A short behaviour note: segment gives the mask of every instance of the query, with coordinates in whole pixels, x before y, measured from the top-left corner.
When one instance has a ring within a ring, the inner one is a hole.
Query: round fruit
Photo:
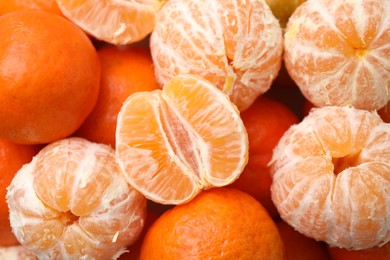
[[[233,103],[242,111],[249,107],[259,95],[265,92],[269,89],[281,66],[283,47],[282,31],[278,22],[264,0],[235,1],[229,0],[169,0],[156,15],[156,24],[150,40],[150,45],[152,56],[155,66],[157,80],[162,85],[175,76],[182,73],[189,73],[204,77],[230,97]]]
[[[334,0],[308,0],[297,7],[288,22],[284,38],[285,54],[284,59],[288,72],[299,87],[306,98],[317,107],[328,105],[344,106],[349,105],[359,109],[374,110],[383,107],[390,99],[390,43],[390,24],[388,17],[390,10],[389,1],[367,0],[344,1]]]
[[[283,136],[276,147],[270,164],[273,181],[271,188],[272,198],[283,220],[300,232],[309,237],[327,242],[330,246],[352,249],[363,249],[387,243],[390,239],[390,207],[389,203],[390,191],[390,125],[383,122],[376,112],[371,112],[348,107],[329,106],[320,108],[313,108],[309,114],[298,124],[291,127]]]
[[[240,176],[231,186],[248,193],[260,202],[267,210],[270,215],[276,219],[279,215],[271,199],[271,191],[270,191],[272,180],[268,164],[272,157],[272,151],[286,130],[292,125],[298,123],[298,119],[290,109],[282,103],[270,98],[261,95],[248,109],[241,113],[241,117],[243,121],[248,134],[249,146],[249,153],[248,162]]]
[[[142,230],[146,215],[146,200],[144,196],[128,185],[124,179],[116,162],[114,150],[108,146],[103,144],[92,143],[82,138],[67,138],[50,144],[43,148],[30,163],[23,166],[18,172],[10,184],[7,194],[7,201],[10,212],[10,219],[13,232],[20,243],[42,259],[105,259],[114,258],[123,253],[125,247],[135,242]]]
[[[115,148],[115,134],[117,121],[117,117],[123,103],[130,94],[141,91],[151,91],[160,88],[155,79],[153,65],[149,50],[145,48],[130,46],[126,47],[106,46],[98,50],[102,70],[100,88],[98,100],[93,110],[75,134],[75,135],[86,138],[91,141],[110,145]]]
[[[8,246],[17,245],[18,243],[11,229],[9,218],[9,213],[6,201],[7,188],[10,184],[17,171],[25,164],[30,162],[35,154],[39,152],[39,147],[35,146],[16,144],[2,138],[0,138],[0,235],[0,246]]]
[[[140,260],[165,259],[239,259],[246,260],[261,259],[285,259],[285,249],[275,223],[261,205],[249,195],[236,189],[222,188],[216,188],[204,191],[188,203],[176,206],[166,212],[154,222],[147,232],[142,245]]]
[[[0,79],[0,136],[19,143],[30,144],[51,142],[68,136],[78,128],[92,110],[98,97],[100,76],[100,66],[98,56],[90,40],[81,29],[63,17],[42,11],[30,10],[22,10],[0,16]]]

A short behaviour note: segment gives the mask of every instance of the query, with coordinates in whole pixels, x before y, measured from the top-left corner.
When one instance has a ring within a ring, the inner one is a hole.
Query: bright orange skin
[[[328,247],[328,251],[330,255],[332,260],[388,260],[390,255],[390,242],[388,242],[388,243],[380,247],[375,247],[363,250],[351,250],[334,247]]]
[[[131,94],[140,91],[151,91],[160,88],[155,79],[153,65],[149,50],[147,48],[137,47],[120,48],[113,46],[104,47],[98,51],[102,69],[99,98],[93,110],[76,134],[95,142],[104,143],[115,147],[115,133],[117,120],[117,116],[124,101]]]
[[[22,145],[10,142],[0,137],[0,235],[0,246],[10,246],[19,244],[12,232],[9,220],[9,215],[8,206],[6,202],[6,197],[7,189],[17,171],[21,168],[23,164],[30,162],[33,156],[39,151],[39,147],[37,146]]]
[[[272,181],[267,164],[271,159],[272,155],[272,151],[285,131],[293,124],[298,123],[297,117],[287,106],[280,102],[262,95],[245,111],[240,114],[248,133],[249,145],[249,158],[248,163],[239,178],[230,186],[237,188],[250,194],[262,204],[267,210],[270,215],[276,219],[279,215],[271,199],[271,193],[270,189]]]
[[[0,136],[18,143],[28,144],[47,143],[66,137],[75,131],[82,123],[93,108],[98,98],[100,74],[100,65],[96,50],[85,33],[74,24],[61,16],[42,11],[30,10],[25,10],[10,13],[0,16],[0,79]]]
[[[249,195],[236,189],[222,188],[216,188],[204,191],[188,203],[179,205],[169,210],[159,217],[149,229],[143,241],[140,259],[146,259],[150,260],[157,259],[285,259],[284,247],[274,222],[264,208],[253,198]]]
[[[292,228],[292,227],[282,220],[277,220],[276,224],[285,246],[287,258],[293,260],[297,259],[302,260],[314,260],[312,259],[321,260],[325,260],[330,259],[327,252],[326,248],[326,244],[323,242],[319,242],[315,240],[305,236]]]
[[[46,11],[55,14],[62,15],[62,14],[55,0],[3,0],[5,1],[0,1],[0,15],[14,11],[16,11],[24,9],[34,9]]]

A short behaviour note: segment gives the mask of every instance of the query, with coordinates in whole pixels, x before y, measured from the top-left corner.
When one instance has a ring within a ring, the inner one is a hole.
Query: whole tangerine
[[[78,128],[92,110],[97,100],[99,90],[100,74],[100,64],[96,50],[85,33],[74,24],[61,16],[38,10],[22,10],[13,12],[0,16],[0,79],[0,136],[15,142],[26,144],[48,143],[68,136]]]

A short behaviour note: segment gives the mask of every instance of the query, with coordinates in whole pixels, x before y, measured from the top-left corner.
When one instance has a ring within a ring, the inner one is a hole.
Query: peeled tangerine
[[[271,191],[273,200],[282,218],[298,231],[309,237],[327,242],[330,246],[352,249],[363,249],[386,244],[390,239],[390,125],[383,122],[376,112],[371,112],[350,107],[329,106],[315,109],[300,123],[291,127],[284,135],[276,147],[270,164],[273,181]]]
[[[69,138],[49,144],[38,153],[29,164],[25,164],[17,173],[8,189],[7,200],[10,212],[10,220],[13,231],[16,237],[21,244],[42,259],[104,259],[115,258],[124,252],[125,247],[133,243],[138,237],[143,227],[146,213],[146,200],[144,196],[128,185],[120,173],[119,168],[115,161],[114,150],[108,146],[102,144],[92,143],[82,138]]]
[[[348,1],[332,0],[308,0],[297,7],[288,22],[285,34],[285,55],[284,59],[288,73],[292,77],[308,100],[316,106],[333,105],[343,106],[348,105],[361,109],[376,110],[386,105],[390,98],[390,6],[390,0],[353,0]]]
[[[174,76],[183,73],[189,73],[199,75],[210,81],[218,88],[228,95],[234,104],[242,111],[249,107],[259,95],[267,91],[271,86],[273,80],[277,75],[281,66],[283,47],[283,40],[281,27],[264,0],[169,0],[156,15],[156,24],[150,38],[150,47],[155,67],[156,77],[159,83],[163,85]]]

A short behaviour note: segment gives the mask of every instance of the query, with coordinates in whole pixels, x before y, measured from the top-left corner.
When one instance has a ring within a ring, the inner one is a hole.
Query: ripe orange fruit
[[[282,28],[285,28],[289,18],[295,10],[299,5],[306,1],[307,0],[266,0],[267,3],[275,16],[279,21],[280,24]]]
[[[362,250],[351,250],[334,247],[328,247],[328,250],[330,254],[332,260],[388,260],[390,255],[390,242],[389,242],[384,245],[380,247],[378,247],[378,246]]]
[[[390,239],[390,213],[388,201],[390,194],[390,125],[383,122],[376,112],[371,112],[348,107],[329,106],[310,110],[310,114],[304,118],[302,122],[292,127],[283,135],[275,149],[270,166],[273,182],[271,187],[272,199],[283,220],[303,234],[314,239],[324,241],[333,246],[354,249],[364,249],[387,243]]]
[[[19,143],[30,144],[51,142],[68,136],[78,128],[92,110],[98,97],[100,74],[100,65],[96,51],[88,37],[75,25],[63,17],[42,11],[30,10],[25,10],[10,13],[0,16],[0,65],[0,136]]]
[[[8,187],[17,171],[26,163],[30,162],[33,156],[38,152],[39,148],[36,146],[32,146],[17,144],[13,143],[2,138],[0,138],[0,235],[0,246],[8,246],[17,245],[18,242],[12,232],[9,220],[9,213],[5,197],[6,197],[7,187]]]
[[[287,259],[294,260],[326,260],[330,259],[328,255],[325,243],[317,241],[311,238],[305,236],[292,228],[292,227],[282,220],[278,219],[276,223],[279,233],[281,237],[286,250]]]
[[[328,0],[308,0],[297,7],[289,20],[284,37],[285,53],[284,59],[288,72],[297,84],[306,98],[316,106],[335,105],[339,106],[350,105],[360,109],[373,110],[383,107],[390,99],[390,44],[390,24],[386,18],[390,11],[390,6],[387,1],[368,0],[350,1]]]
[[[85,0],[56,0],[63,14],[89,34],[100,40],[110,43],[118,45],[133,43],[141,40],[151,33],[154,27],[155,19],[155,14],[166,1],[164,0],[139,0],[135,1],[121,0],[109,0],[105,1]]]
[[[265,92],[269,89],[281,66],[283,47],[282,31],[278,22],[264,0],[237,1],[227,0],[169,0],[156,15],[156,25],[150,39],[150,47],[155,66],[157,80],[162,85],[175,76],[181,73],[195,74],[204,77],[229,96],[233,103],[242,111],[249,107],[259,95]]]
[[[0,16],[6,13],[7,13],[24,9],[34,9],[46,11],[51,13],[60,15],[62,14],[55,0],[3,0],[5,1],[0,1]]]
[[[75,135],[86,138],[91,141],[95,142],[104,143],[115,147],[115,133],[117,117],[123,102],[131,94],[140,91],[151,91],[160,88],[155,79],[153,65],[149,50],[145,48],[132,46],[119,48],[115,46],[107,46],[98,50],[98,54],[100,59],[102,70],[101,75],[100,90],[98,100],[94,108]]]
[[[236,189],[222,188],[216,188],[202,192],[188,203],[176,206],[166,212],[154,222],[147,232],[142,245],[140,259],[217,259],[285,259],[285,249],[275,223],[264,208],[253,198],[249,195]]]
[[[135,242],[140,234],[145,221],[146,207],[146,200],[144,196],[128,185],[122,176],[115,160],[115,151],[107,145],[89,142],[85,139],[73,137],[54,142],[43,148],[30,163],[23,166],[18,172],[12,181],[7,193],[7,201],[10,211],[10,220],[15,236],[22,245],[41,258],[56,259],[81,259],[86,257],[104,259],[114,258],[120,255],[125,247]]]
[[[267,163],[272,159],[272,151],[285,131],[292,125],[298,123],[296,115],[286,106],[282,103],[273,99],[261,95],[248,109],[241,113],[241,117],[247,130],[249,143],[249,152],[248,163],[245,167],[243,172],[240,176],[231,186],[248,193],[260,202],[267,210],[272,217],[276,217],[279,215],[271,199],[271,193],[270,189],[272,180]]]
[[[116,134],[116,152],[117,160],[128,182],[152,201],[164,204],[177,204],[187,202],[203,189],[228,185],[238,178],[247,162],[248,154],[248,144],[247,133],[237,108],[231,103],[226,95],[209,82],[197,76],[183,74],[172,79],[162,89],[149,92],[140,92],[130,95],[124,103],[118,116]]]

